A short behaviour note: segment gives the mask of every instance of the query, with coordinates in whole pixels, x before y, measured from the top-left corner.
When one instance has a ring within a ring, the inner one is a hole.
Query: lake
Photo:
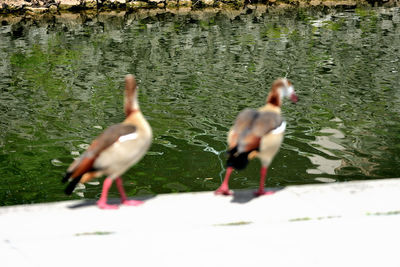
[[[260,7],[221,11],[210,10],[177,12],[145,11],[134,13],[117,12],[100,14],[72,13],[54,16],[45,16],[40,20],[0,17],[0,206],[74,199],[94,199],[100,196],[102,179],[87,184],[70,197],[63,195],[64,186],[60,181],[68,165],[87,148],[91,141],[107,127],[124,120],[123,103],[124,75],[134,73],[139,83],[139,99],[142,111],[153,128],[154,140],[149,153],[123,176],[128,196],[166,193],[216,190],[222,180],[225,168],[226,135],[238,112],[246,107],[256,108],[264,104],[272,81],[277,78],[287,76],[294,85],[300,101],[295,105],[285,101],[282,110],[288,126],[282,147],[269,169],[266,187],[400,177],[400,8],[349,9],[267,9]],[[245,171],[234,172],[230,184],[232,189],[258,188],[260,162],[252,161]],[[109,197],[119,197],[117,190],[113,186]]]

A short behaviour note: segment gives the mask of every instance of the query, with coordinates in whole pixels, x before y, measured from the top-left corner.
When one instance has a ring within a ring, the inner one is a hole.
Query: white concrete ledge
[[[234,197],[214,196],[212,192],[158,195],[147,199],[144,205],[137,207],[122,207],[118,210],[100,210],[91,202],[73,201],[31,205],[0,207],[0,251],[2,266],[151,266],[336,266],[400,266],[399,248],[400,238],[400,179],[381,180],[300,186],[291,186],[277,190],[275,194],[254,199],[251,191],[236,191]]]

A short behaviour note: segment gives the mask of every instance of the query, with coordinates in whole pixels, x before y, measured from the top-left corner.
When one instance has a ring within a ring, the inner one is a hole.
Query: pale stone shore
[[[88,10],[99,11],[110,10],[124,10],[155,9],[159,8],[166,9],[171,9],[188,8],[193,10],[208,8],[233,9],[242,9],[243,7],[262,4],[268,7],[308,7],[312,6],[333,7],[341,7],[352,8],[360,6],[386,6],[391,7],[400,5],[398,0],[258,0],[254,1],[248,0],[0,0],[0,12],[5,14],[16,13],[40,14],[45,13],[56,13],[66,11],[77,11]]]
[[[74,201],[5,207],[0,208],[0,245],[1,265],[9,267],[18,266],[190,266],[347,266],[400,266],[398,251],[400,240],[400,179],[336,183],[317,185],[293,186],[277,189],[273,195],[254,198],[251,191],[236,191],[233,197],[214,196],[213,192],[170,194],[146,197],[145,204],[138,207],[122,207],[118,210],[100,210],[91,202]]]

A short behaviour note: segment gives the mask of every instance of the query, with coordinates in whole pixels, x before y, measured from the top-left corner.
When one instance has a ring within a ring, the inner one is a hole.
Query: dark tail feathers
[[[244,169],[247,165],[249,161],[248,160],[248,155],[251,151],[238,154],[237,153],[237,146],[227,152],[229,153],[228,154],[227,167],[232,167],[238,170]]]
[[[64,189],[65,194],[70,195],[71,195],[76,186],[80,181],[81,180],[81,176],[76,178],[75,178],[70,181],[70,182],[67,186],[65,190]]]
[[[61,183],[63,183],[67,182],[70,177],[72,174],[72,172],[67,172],[64,176],[61,181],[63,182]]]

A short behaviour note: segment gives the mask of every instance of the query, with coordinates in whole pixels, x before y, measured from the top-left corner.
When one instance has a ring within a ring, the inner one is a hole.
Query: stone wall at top
[[[65,11],[96,10],[102,11],[107,10],[130,10],[160,8],[169,9],[180,8],[199,9],[212,7],[215,8],[240,8],[247,5],[262,4],[268,6],[295,7],[320,6],[333,7],[348,7],[350,8],[360,6],[399,6],[400,0],[0,0],[0,13],[6,14],[13,13],[32,13],[36,14]]]

